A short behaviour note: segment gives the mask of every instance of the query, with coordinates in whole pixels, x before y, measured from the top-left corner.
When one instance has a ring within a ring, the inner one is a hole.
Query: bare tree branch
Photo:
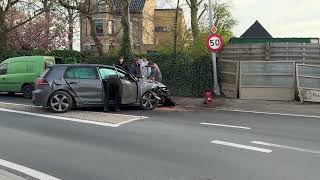
[[[17,24],[12,27],[10,27],[6,30],[9,31],[10,31],[16,28],[18,28],[18,27],[23,25],[31,21],[35,18],[40,15],[45,11],[42,10],[40,11],[33,16],[29,18],[24,21]]]
[[[199,21],[204,14],[207,9],[207,5],[205,5],[205,7],[198,17],[198,19]]]

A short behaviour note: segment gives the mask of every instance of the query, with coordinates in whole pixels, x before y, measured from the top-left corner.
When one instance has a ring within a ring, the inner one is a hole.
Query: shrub
[[[213,89],[212,66],[210,58],[207,54],[203,54],[198,56],[191,56],[183,54],[176,56],[168,54],[160,54],[160,55],[148,57],[148,60],[157,63],[162,73],[163,77],[163,83],[168,86],[173,95],[177,96],[181,96],[198,97],[202,95],[204,91]],[[46,55],[60,57],[64,58],[67,62],[72,63],[75,61],[78,63],[97,64],[116,64],[118,57],[114,56],[105,56],[99,57],[92,53],[88,52],[82,52],[67,50],[57,50],[47,53],[41,50],[23,51],[16,51],[12,50],[0,55],[0,62],[8,58],[20,56],[39,55]],[[127,59],[126,63],[130,68],[131,63]]]

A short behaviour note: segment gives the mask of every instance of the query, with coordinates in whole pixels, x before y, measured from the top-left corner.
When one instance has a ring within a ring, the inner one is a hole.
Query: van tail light
[[[49,85],[47,81],[45,79],[41,78],[40,78],[37,80],[37,84],[38,86],[43,85],[41,86],[45,85]]]

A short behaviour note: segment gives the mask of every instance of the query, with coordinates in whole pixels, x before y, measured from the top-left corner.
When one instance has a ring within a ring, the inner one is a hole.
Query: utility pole
[[[175,18],[175,24],[174,22],[175,27],[174,32],[174,48],[173,46],[174,50],[174,54],[176,57],[177,51],[177,42],[178,36],[177,38],[178,34],[178,18],[179,8],[180,0],[178,0],[177,3]]]
[[[213,72],[214,87],[214,91],[215,95],[221,95],[220,90],[219,84],[218,81],[217,70],[217,66],[216,53],[214,52],[210,53],[213,54],[210,56],[212,56]],[[212,8],[212,0],[209,0],[209,14],[210,24],[210,28],[213,27],[214,23],[213,22],[213,16],[214,16]]]

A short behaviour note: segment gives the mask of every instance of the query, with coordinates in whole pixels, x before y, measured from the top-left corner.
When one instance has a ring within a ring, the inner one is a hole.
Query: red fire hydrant
[[[215,94],[211,91],[206,91],[205,93],[204,91],[204,96],[205,100],[204,103],[207,104],[208,107],[211,107],[212,103],[212,99],[214,95]]]

